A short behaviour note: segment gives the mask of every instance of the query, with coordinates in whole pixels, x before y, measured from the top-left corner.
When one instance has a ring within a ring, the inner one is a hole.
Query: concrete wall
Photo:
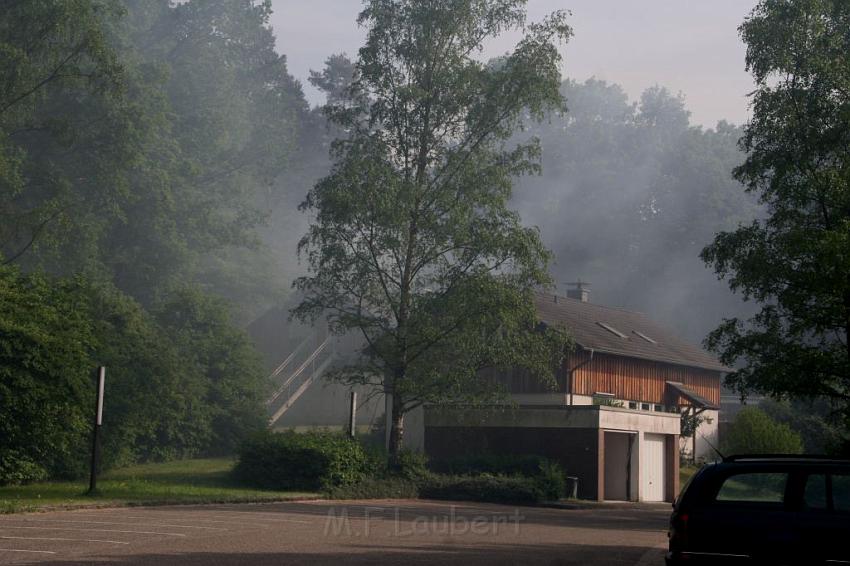
[[[467,426],[447,427],[428,426],[425,430],[425,451],[435,460],[487,454],[539,455],[560,463],[569,476],[579,477],[578,497],[588,499],[597,499],[599,492],[598,460],[600,430],[592,428],[574,428],[566,429],[552,428],[490,427],[471,427]]]
[[[360,386],[349,386],[321,379],[317,379],[278,421],[275,425],[275,429],[334,428],[348,427],[349,418],[350,391],[357,391],[358,401],[357,422],[358,430],[364,431],[376,426],[382,426],[384,411],[384,394],[375,395],[372,388]]]
[[[404,436],[402,444],[405,449],[421,452],[425,452],[425,408],[421,406],[410,411],[405,415],[404,422]]]
[[[593,428],[614,431],[642,431],[661,434],[680,434],[680,420],[677,414],[632,410],[614,407],[588,405],[567,407],[497,407],[485,409],[454,407],[428,407],[425,413],[425,426],[503,426],[550,428]]]
[[[678,480],[678,439],[680,420],[677,414],[648,412],[601,406],[539,407],[490,409],[490,410],[459,408],[428,408],[425,413],[424,449],[432,459],[454,458],[479,454],[528,454],[544,456],[560,463],[568,474],[579,478],[578,497],[592,499],[609,498],[638,500],[641,496],[640,462],[644,434],[661,434],[667,436],[670,449],[665,449],[664,464],[668,480],[666,496],[672,500],[672,491]],[[629,445],[623,442],[624,437],[631,439],[631,461],[627,460]],[[629,481],[630,494],[625,490],[626,477]],[[612,495],[605,493],[615,485]],[[610,472],[606,486],[606,469]]]
[[[599,426],[606,430],[614,431],[618,430],[627,431],[635,431],[659,434],[680,434],[680,418],[678,414],[647,411],[640,411],[610,407],[599,407]]]
[[[696,461],[713,461],[719,457],[712,447],[712,445],[720,450],[720,436],[719,429],[720,422],[719,411],[706,410],[702,415],[707,418],[700,426],[697,431],[695,437],[681,438],[679,443],[681,454],[686,458],[691,459],[693,455],[694,440],[696,443]]]

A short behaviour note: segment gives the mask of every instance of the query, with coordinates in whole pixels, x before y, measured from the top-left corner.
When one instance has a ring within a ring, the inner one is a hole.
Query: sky
[[[753,83],[744,66],[745,49],[736,29],[755,4],[753,0],[528,0],[529,19],[534,21],[555,10],[570,10],[575,37],[562,49],[564,76],[579,80],[594,77],[622,85],[631,98],[636,100],[644,89],[657,84],[684,95],[694,124],[712,128],[721,118],[740,125],[749,117],[748,93],[753,90]],[[320,94],[307,83],[310,69],[320,70],[329,54],[344,52],[355,57],[366,32],[356,24],[356,17],[362,5],[359,0],[272,0],[274,11],[271,21],[277,38],[278,51],[286,56],[290,72],[302,82],[308,100],[314,105],[322,102]],[[506,52],[516,43],[518,35],[499,37],[488,44],[484,56],[489,57]]]

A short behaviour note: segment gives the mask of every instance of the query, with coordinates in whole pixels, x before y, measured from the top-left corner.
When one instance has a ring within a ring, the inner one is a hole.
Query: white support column
[[[630,436],[630,441],[632,444],[631,450],[630,469],[630,484],[631,488],[630,501],[639,501],[641,477],[640,472],[640,453],[641,437],[643,433],[639,432]]]
[[[645,433],[646,432],[640,431],[637,436],[638,436],[637,440],[638,448],[636,452],[636,466],[637,474],[636,472],[637,488],[637,501],[643,501],[644,497],[642,463],[642,456],[644,451]]]

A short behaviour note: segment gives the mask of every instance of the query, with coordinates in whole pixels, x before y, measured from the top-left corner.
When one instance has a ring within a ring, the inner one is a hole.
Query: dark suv
[[[693,477],[674,504],[669,533],[668,565],[757,563],[774,565],[791,564],[850,564],[850,461],[825,458],[781,455],[731,456],[720,462],[704,466]]]

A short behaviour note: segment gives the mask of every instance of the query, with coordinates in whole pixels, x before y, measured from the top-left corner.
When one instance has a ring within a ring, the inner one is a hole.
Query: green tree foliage
[[[149,305],[161,298],[160,293],[192,279],[235,300],[244,292],[240,279],[251,279],[257,294],[273,295],[275,275],[257,267],[273,263],[267,255],[237,253],[260,246],[257,230],[287,184],[276,181],[289,165],[307,109],[300,86],[287,72],[285,58],[274,52],[274,37],[268,25],[271,2],[251,0],[207,0],[176,3],[160,0],[146,0],[130,3],[128,17],[116,28],[122,59],[134,81],[133,99],[155,123],[145,138],[144,161],[133,173],[133,195],[123,211],[128,221],[113,223],[102,249],[102,257],[120,288]],[[264,286],[253,273],[268,274]]]
[[[768,398],[759,403],[759,408],[776,421],[787,425],[801,436],[805,453],[810,454],[838,454],[850,444],[850,439],[840,425],[828,401],[823,398],[816,399],[778,400]]]
[[[57,284],[41,276],[24,276],[16,269],[0,266],[0,484],[42,479],[50,475],[66,476],[75,474],[79,469],[89,426],[93,394],[89,353],[96,342],[92,326],[80,304],[85,305],[78,282],[68,281]]]
[[[0,483],[77,475],[85,468],[89,454],[88,443],[94,400],[93,367],[107,365],[106,400],[103,434],[103,464],[107,467],[149,460],[232,453],[239,440],[264,427],[262,404],[265,377],[256,354],[243,333],[232,328],[226,305],[194,291],[184,290],[170,302],[160,305],[156,318],[114,287],[90,284],[81,279],[52,279],[39,275],[23,276],[18,270],[6,267],[0,271],[0,470]]]
[[[100,224],[87,228],[77,220],[82,213],[110,210],[127,189],[126,169],[133,159],[134,116],[124,108],[123,70],[109,45],[104,23],[120,14],[120,3],[109,0],[55,0],[50,2],[13,2],[5,4],[0,29],[0,250],[6,264],[19,259],[40,242],[56,244],[72,232],[82,254],[90,251],[87,244]]]
[[[202,384],[202,390],[197,392],[196,397],[205,406],[209,423],[209,440],[204,450],[205,454],[232,454],[239,440],[265,427],[266,420],[262,405],[269,388],[259,355],[250,343],[246,334],[233,326],[228,306],[221,300],[204,294],[195,289],[186,288],[176,293],[155,309],[155,316],[165,332],[165,337],[179,350],[181,371],[193,374],[196,382]]]
[[[327,116],[349,134],[333,144],[333,171],[312,189],[303,206],[317,217],[301,244],[311,271],[295,284],[306,296],[295,313],[302,317],[327,316],[334,330],[360,332],[368,344],[360,361],[336,374],[341,380],[374,384],[392,395],[391,455],[401,450],[404,413],[425,402],[492,399],[498,390],[478,373],[484,367],[523,366],[550,383],[565,346],[564,336],[554,329],[536,331],[531,290],[548,282],[547,253],[536,230],[522,227],[518,215],[507,207],[514,176],[538,171],[539,145],[534,141],[509,147],[505,142],[526,116],[542,118],[547,111],[561,108],[558,42],[567,40],[571,32],[560,12],[537,24],[526,25],[525,1],[478,0],[426,3],[405,0],[370,0],[358,19],[369,31],[357,61],[354,80],[343,101],[328,106]],[[525,26],[526,34],[512,53],[487,65],[473,58],[488,37]]]
[[[103,440],[104,467],[129,464],[141,461],[154,461],[193,456],[211,448],[210,413],[213,409],[205,401],[207,377],[196,368],[184,362],[184,358],[191,354],[174,343],[166,329],[162,327],[135,301],[112,287],[91,287],[87,294],[87,313],[95,330],[97,342],[90,355],[90,365],[101,364],[107,367]]]
[[[758,85],[753,98],[754,114],[741,143],[749,155],[734,174],[766,207],[767,216],[731,232],[721,232],[702,256],[732,288],[761,307],[750,320],[728,319],[710,335],[708,342],[727,365],[740,364],[740,369],[729,376],[729,383],[743,392],[755,390],[778,396],[827,398],[850,420],[850,174],[850,35],[850,4],[841,1],[819,0],[767,0],[760,2],[739,30],[747,45],[747,65]]]
[[[105,465],[231,451],[239,438],[263,426],[263,371],[245,335],[236,329],[229,305],[210,294],[223,294],[247,311],[278,298],[281,285],[272,255],[262,247],[260,228],[266,216],[305,183],[290,171],[290,158],[301,150],[302,128],[315,126],[298,83],[287,73],[285,58],[276,54],[269,22],[270,2],[257,0],[138,0],[53,0],[6,3],[0,27],[0,263],[16,263],[24,273],[51,273],[51,277],[4,271],[3,358],[0,368],[3,410],[0,415],[1,482],[75,473],[88,452],[77,444],[87,435],[91,370],[100,363],[108,367],[104,454]],[[26,422],[33,423],[34,433],[20,433]]]
[[[288,168],[308,113],[300,86],[287,72],[285,58],[274,52],[274,38],[268,24],[270,2],[253,0],[200,0],[177,3],[161,0],[125,2],[55,0],[43,3],[16,2],[4,24],[0,47],[11,56],[0,71],[9,79],[0,99],[0,203],[0,249],[7,261],[62,274],[80,273],[113,283],[148,307],[187,281],[196,281],[233,299],[240,298],[240,279],[251,279],[254,293],[273,301],[279,290],[269,253],[261,248],[257,230],[280,200],[276,194],[293,190],[302,183],[279,179]],[[246,254],[235,253],[245,247],[256,251]]]
[[[799,434],[791,429],[787,424],[777,422],[772,419],[763,411],[757,407],[747,406],[740,411],[729,429],[723,436],[722,452],[726,455],[739,454],[799,454],[803,452],[803,443]]]
[[[91,363],[107,365],[109,406],[104,423],[104,457],[107,466],[151,460],[159,461],[183,457],[232,454],[240,439],[264,427],[264,413],[262,406],[265,375],[256,352],[249,344],[247,336],[232,325],[227,304],[192,289],[183,289],[148,313],[135,301],[113,288],[93,287],[89,289],[89,315],[93,323],[97,340]]]

